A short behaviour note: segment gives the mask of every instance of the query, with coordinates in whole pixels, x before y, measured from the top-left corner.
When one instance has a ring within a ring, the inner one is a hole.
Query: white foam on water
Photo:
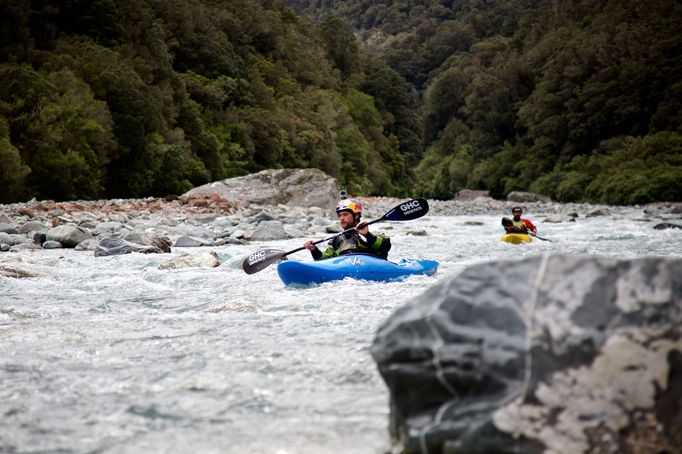
[[[31,251],[0,254],[1,263],[37,273],[39,277],[18,279],[0,277],[0,384],[0,451],[134,452],[298,453],[384,453],[389,447],[387,427],[388,394],[368,350],[378,327],[393,311],[441,280],[473,264],[495,260],[513,260],[546,253],[602,255],[617,258],[656,256],[682,257],[682,230],[654,230],[650,223],[604,217],[581,219],[574,223],[538,224],[540,236],[553,240],[515,246],[501,241],[500,215],[426,217],[411,222],[376,224],[392,238],[391,259],[409,258],[432,259],[441,262],[436,277],[414,276],[402,282],[375,283],[346,280],[308,288],[287,288],[279,281],[275,264],[251,276],[241,270],[241,260],[253,251],[266,247],[289,250],[302,246],[303,238],[214,248],[224,264],[210,269],[159,270],[158,265],[172,257],[201,249],[177,248],[170,254],[136,254],[95,258],[92,253],[69,250]],[[291,260],[312,260],[306,250],[290,255]],[[407,235],[422,229],[426,236]]]

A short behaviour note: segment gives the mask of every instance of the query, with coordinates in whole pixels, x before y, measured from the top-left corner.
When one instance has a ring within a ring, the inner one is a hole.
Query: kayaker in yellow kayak
[[[309,240],[303,246],[310,251],[314,261],[354,253],[362,253],[374,255],[386,259],[391,246],[390,238],[382,233],[375,235],[370,232],[367,223],[361,222],[362,206],[359,202],[348,198],[342,198],[338,203],[336,209],[339,222],[343,230],[354,229],[332,239],[324,252],[320,251],[314,243]]]
[[[522,217],[522,208],[517,206],[512,208],[512,213],[513,217],[511,221],[511,225],[503,222],[503,226],[507,234],[508,233],[530,233],[534,235],[537,233],[537,229],[532,222],[528,219]]]

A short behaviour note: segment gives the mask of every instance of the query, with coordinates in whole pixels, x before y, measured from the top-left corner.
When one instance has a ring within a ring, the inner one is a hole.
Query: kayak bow
[[[500,239],[501,241],[513,244],[531,243],[532,239],[529,234],[519,233],[511,233],[503,235]]]

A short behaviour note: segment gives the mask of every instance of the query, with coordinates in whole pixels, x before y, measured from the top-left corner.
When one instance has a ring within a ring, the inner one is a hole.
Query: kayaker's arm
[[[528,233],[535,234],[537,230],[531,221],[527,219],[522,219],[519,221],[515,222],[508,218],[504,217],[502,220],[502,225],[504,229],[507,233]]]
[[[304,243],[304,248],[309,250],[314,260],[318,260],[321,258],[323,254],[311,240],[309,240]]]
[[[504,228],[507,233],[527,233],[527,229],[524,227],[517,226],[511,225],[513,226],[505,226]]]
[[[532,222],[528,219],[524,219],[522,220],[525,225],[526,229],[526,231],[530,231],[531,233],[536,234],[537,233],[537,229]]]
[[[364,236],[367,241],[363,241],[363,245],[368,248],[374,250],[377,255],[385,259],[386,259],[391,248],[391,242],[389,237],[382,233],[375,235],[368,231]]]
[[[306,242],[303,247],[309,250],[312,256],[315,261],[323,259],[327,259],[338,255],[337,251],[333,246],[334,241],[332,239],[331,246],[325,249],[324,252],[320,251],[315,244],[311,241]]]

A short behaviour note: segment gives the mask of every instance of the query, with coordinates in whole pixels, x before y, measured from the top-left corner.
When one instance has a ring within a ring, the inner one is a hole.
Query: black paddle
[[[367,225],[383,221],[407,221],[419,218],[425,215],[429,210],[428,202],[424,199],[414,199],[403,203],[391,209],[380,218],[367,222]],[[305,249],[303,246],[289,251],[270,249],[260,250],[252,254],[243,261],[243,270],[248,274],[253,274],[280,260],[288,255]],[[328,237],[312,242],[315,244],[331,240],[336,237],[354,230],[354,227]]]
[[[554,242],[550,239],[540,237],[533,233],[529,231],[524,231],[526,232],[511,232],[514,233],[525,233],[530,235],[540,240],[552,242]],[[502,220],[502,225],[505,227],[509,227],[513,226],[513,222],[510,218],[503,217]]]

